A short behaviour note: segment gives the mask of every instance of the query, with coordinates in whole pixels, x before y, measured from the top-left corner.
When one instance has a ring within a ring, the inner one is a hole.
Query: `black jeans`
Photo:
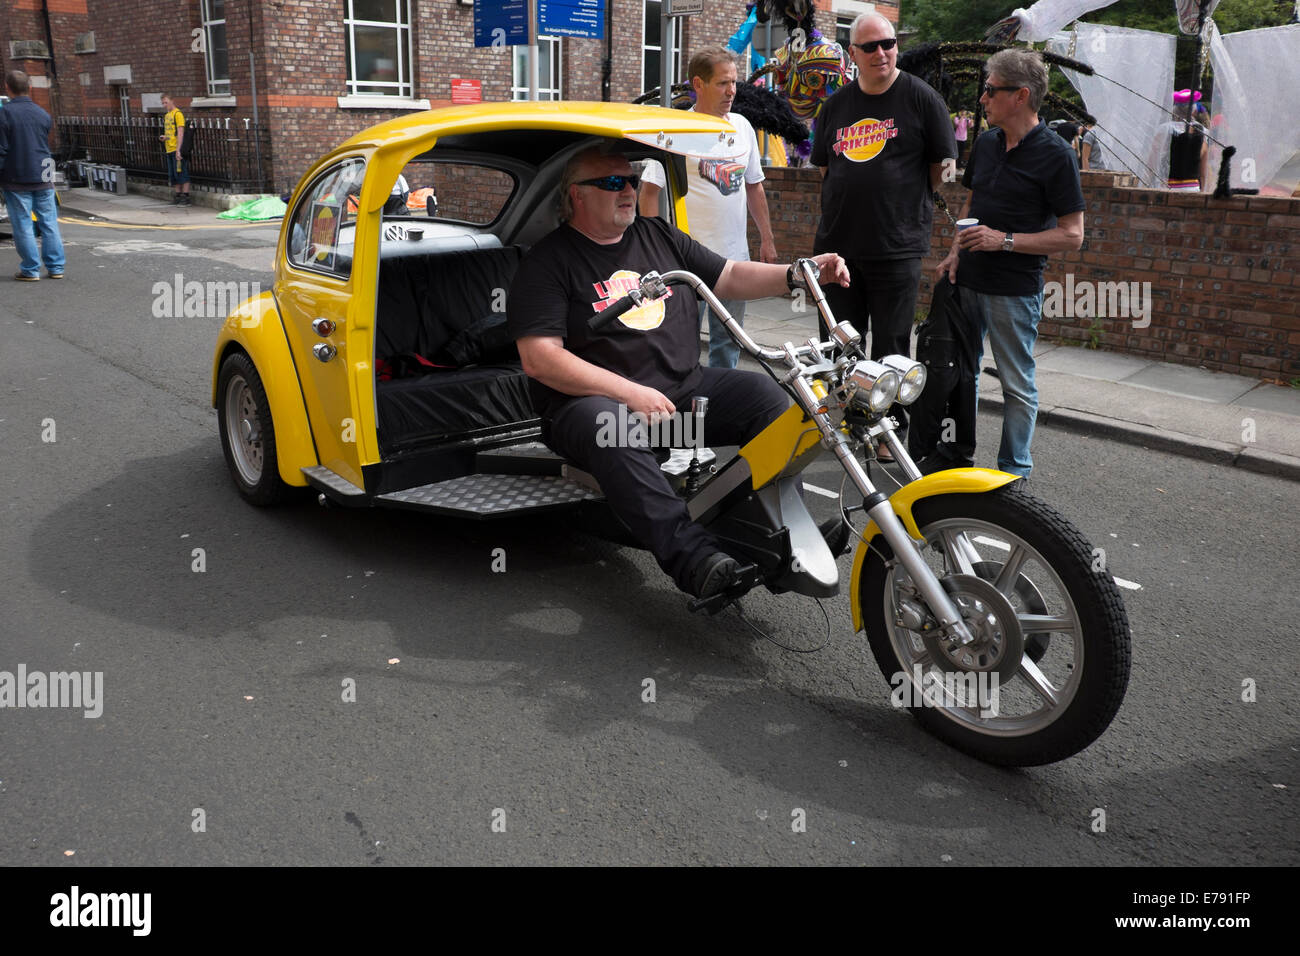
[[[690,591],[691,578],[700,560],[722,549],[717,539],[690,519],[685,502],[672,489],[648,443],[632,441],[607,442],[611,430],[601,426],[620,415],[620,404],[605,396],[578,397],[564,404],[543,425],[543,438],[552,449],[595,477],[613,511],[683,591]],[[787,393],[764,373],[702,367],[699,383],[684,394],[667,393],[680,415],[689,415],[692,396],[705,396],[710,400],[701,438],[709,445],[744,445],[791,405]]]
[[[849,289],[831,283],[823,287],[829,306],[838,321],[849,321],[864,336],[870,331],[870,358],[877,360],[891,354],[911,356],[911,338],[921,273],[921,258],[889,260],[846,259],[850,275]],[[908,416],[902,405],[894,404],[888,413],[897,420],[900,440],[907,440]]]

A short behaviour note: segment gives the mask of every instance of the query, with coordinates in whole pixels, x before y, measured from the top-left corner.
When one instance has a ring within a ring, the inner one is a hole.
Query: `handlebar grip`
[[[629,294],[622,297],[606,308],[589,319],[588,326],[593,331],[597,331],[631,309],[636,307],[640,304]]]

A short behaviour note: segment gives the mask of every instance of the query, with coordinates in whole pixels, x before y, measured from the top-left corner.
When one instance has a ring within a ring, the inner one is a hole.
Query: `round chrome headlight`
[[[901,405],[910,405],[919,397],[926,383],[927,371],[923,364],[900,355],[891,355],[882,359],[882,364],[895,371],[901,377],[897,400]]]
[[[845,382],[853,388],[852,400],[856,404],[866,408],[873,413],[883,413],[893,404],[897,397],[900,385],[900,377],[898,373],[882,364],[871,360],[863,360],[856,363],[849,372]]]

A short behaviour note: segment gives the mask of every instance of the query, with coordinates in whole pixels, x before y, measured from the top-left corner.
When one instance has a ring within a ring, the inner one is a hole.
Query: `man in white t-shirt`
[[[743,116],[729,111],[735,96],[738,75],[734,54],[719,45],[699,50],[690,60],[689,73],[697,100],[693,110],[726,119],[738,130],[738,155],[734,161],[688,160],[688,191],[686,202],[691,237],[710,249],[733,261],[749,261],[746,214],[753,216],[760,238],[760,260],[770,263],[777,261],[756,137],[751,124]],[[710,333],[709,366],[719,368],[735,368],[740,350],[710,308],[700,303],[701,322],[707,310]],[[658,216],[660,193],[667,183],[661,164],[651,161],[644,168],[639,204],[642,215]],[[745,300],[723,302],[724,307],[743,325]]]

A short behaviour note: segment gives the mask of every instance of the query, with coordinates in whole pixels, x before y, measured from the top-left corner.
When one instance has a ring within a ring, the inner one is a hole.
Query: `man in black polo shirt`
[[[980,359],[984,334],[989,336],[1004,393],[1004,419],[997,463],[999,470],[1027,477],[1032,470],[1031,445],[1038,403],[1033,352],[1042,306],[1042,270],[1048,254],[1081,248],[1084,234],[1083,211],[1085,207],[1074,151],[1037,116],[1048,85],[1047,71],[1040,56],[1031,50],[1003,50],[988,59],[988,80],[980,97],[991,128],[975,142],[962,184],[971,190],[960,218],[974,217],[980,223],[957,233],[952,250],[938,267],[938,274],[974,294],[968,296],[980,324]],[[943,461],[943,445],[923,463],[926,472],[952,466]]]

